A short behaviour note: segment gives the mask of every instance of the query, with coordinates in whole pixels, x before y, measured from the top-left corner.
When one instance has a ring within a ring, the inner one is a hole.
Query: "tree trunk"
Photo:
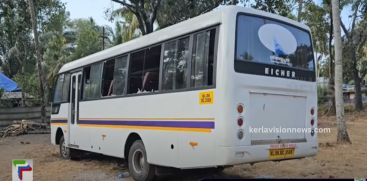
[[[328,88],[329,92],[328,94],[329,100],[329,111],[328,109],[329,114],[335,114],[336,110],[335,103],[335,86],[334,75],[335,77],[334,70],[334,66],[333,57],[332,59],[333,54],[330,54],[329,71],[329,80],[328,84],[329,90]],[[332,49],[331,47],[330,49]]]
[[[342,48],[341,35],[340,20],[340,16],[339,1],[335,0],[336,1],[331,1],[332,3],[332,12],[334,36],[335,47],[334,51],[335,51],[335,93],[336,112],[337,130],[338,128],[337,139],[337,143],[351,143],[347,130],[344,114],[344,107],[343,92],[342,85],[343,81]]]
[[[34,4],[33,0],[28,0],[29,4],[29,9],[31,17],[32,27],[34,35],[34,40],[36,52],[37,64],[38,73],[39,81],[39,92],[41,100],[41,120],[44,124],[47,120],[46,113],[47,99],[48,101],[47,96],[45,91],[46,89],[46,85],[45,87],[46,82],[44,74],[42,67],[42,61],[43,63],[41,51],[39,45],[38,35],[37,24],[36,13]]]
[[[113,0],[111,1],[116,2],[121,4],[126,7],[134,14],[137,19],[139,23],[139,28],[143,36],[144,35],[145,35],[153,32],[154,28],[154,23],[156,19],[157,13],[157,11],[160,5],[161,1],[162,0],[157,0],[155,1],[151,0],[149,5],[151,6],[150,12],[145,9],[146,2],[142,1],[140,2],[128,3],[124,0]]]
[[[328,44],[329,50],[329,80],[328,84],[329,88],[329,95],[328,93],[329,101],[329,108],[328,112],[329,114],[333,114],[336,112],[335,103],[335,97],[334,84],[335,86],[334,77],[334,65],[332,41],[333,39],[333,20],[334,19],[330,18],[329,40]],[[331,4],[330,7],[330,17],[332,17],[331,8]]]
[[[21,92],[21,107],[26,107],[25,99],[25,95],[23,89]]]
[[[363,110],[362,94],[361,87],[361,77],[360,79],[356,63],[357,60],[356,59],[355,53],[352,54],[354,54],[353,57],[353,75],[355,86],[355,96],[354,98],[355,110],[358,111],[358,112]]]

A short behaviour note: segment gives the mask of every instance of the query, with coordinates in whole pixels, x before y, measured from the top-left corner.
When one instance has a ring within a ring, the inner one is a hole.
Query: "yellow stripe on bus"
[[[51,123],[51,126],[66,126],[68,124],[66,123]]]
[[[173,131],[180,131],[195,132],[199,132],[210,133],[211,131],[211,129],[201,128],[186,128],[168,127],[162,127],[144,126],[136,126],[118,125],[103,125],[85,124],[79,125],[81,127],[91,127],[102,128],[100,127],[107,128],[114,128],[133,129],[137,129],[150,130],[154,130]]]

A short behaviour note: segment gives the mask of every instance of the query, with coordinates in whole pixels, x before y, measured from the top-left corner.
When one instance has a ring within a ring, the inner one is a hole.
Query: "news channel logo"
[[[29,159],[16,159],[12,160],[12,181],[33,181],[33,160]]]

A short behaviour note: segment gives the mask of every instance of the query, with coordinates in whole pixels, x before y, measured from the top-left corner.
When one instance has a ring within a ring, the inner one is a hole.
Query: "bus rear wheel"
[[[152,180],[155,176],[155,166],[148,163],[147,160],[147,156],[145,148],[143,142],[140,140],[136,140],[132,145],[130,148],[128,158],[128,165],[130,174],[133,178],[134,180],[139,181],[147,181]]]

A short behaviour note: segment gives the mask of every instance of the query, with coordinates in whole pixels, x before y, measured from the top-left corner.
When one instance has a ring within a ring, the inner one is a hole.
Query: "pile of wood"
[[[20,121],[14,121],[13,124],[6,127],[2,129],[0,129],[0,138],[4,138],[8,136],[16,136],[24,134],[33,133],[48,133],[48,125],[45,123],[40,123],[32,121],[27,120],[24,120]]]

